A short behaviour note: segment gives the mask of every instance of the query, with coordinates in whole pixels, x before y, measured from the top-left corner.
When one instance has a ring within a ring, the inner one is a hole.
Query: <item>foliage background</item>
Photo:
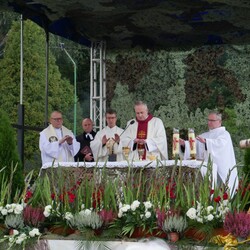
[[[162,119],[167,130],[169,153],[171,158],[171,144],[173,128],[178,127],[184,139],[187,135],[187,128],[193,127],[197,135],[207,129],[206,118],[209,109],[217,109],[223,113],[223,123],[231,133],[238,162],[243,160],[244,150],[239,149],[239,140],[248,138],[250,134],[249,130],[250,118],[249,107],[250,109],[249,72],[250,46],[235,46],[219,45],[217,46],[206,46],[190,50],[166,51],[135,48],[130,50],[117,50],[107,51],[107,106],[117,109],[119,118],[118,125],[125,127],[128,120],[134,117],[133,104],[135,100],[141,99],[147,103],[151,112]],[[63,42],[66,48],[77,63],[77,90],[78,96],[77,131],[81,132],[81,118],[89,116],[89,49],[64,39],[50,34],[49,47],[49,112],[56,108],[63,111],[66,126],[73,130],[73,65],[62,51],[59,44]],[[45,95],[45,34],[43,30],[30,21],[24,21],[24,88],[25,126],[44,127]],[[0,49],[0,105],[8,114],[12,124],[17,123],[17,106],[19,102],[20,63],[20,24],[17,15],[1,13],[0,18],[1,27],[0,32],[1,44]],[[25,131],[25,168],[34,167],[40,168],[41,164],[38,146],[39,132],[35,131]]]
[[[126,126],[126,121],[134,117],[133,104],[138,99],[145,101],[148,105],[151,112],[162,119],[167,130],[169,151],[171,157],[171,146],[172,132],[173,128],[179,128],[181,132],[181,136],[185,138],[189,127],[193,127],[197,135],[207,129],[207,114],[211,109],[215,109],[223,113],[223,123],[231,134],[233,141],[238,162],[243,160],[244,151],[239,148],[239,140],[249,137],[249,77],[250,67],[248,63],[250,56],[250,46],[235,46],[220,45],[216,46],[206,46],[199,48],[195,48],[189,51],[145,51],[138,49],[127,51],[108,51],[107,74],[107,82],[109,91],[106,96],[111,106],[119,111],[121,127]]]

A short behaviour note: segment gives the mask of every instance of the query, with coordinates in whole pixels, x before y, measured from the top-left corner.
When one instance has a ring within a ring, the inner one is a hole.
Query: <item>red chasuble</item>
[[[147,139],[147,135],[148,123],[153,117],[150,113],[145,121],[140,121],[136,119],[138,123],[137,136],[138,139]],[[145,145],[143,144],[138,144],[137,147],[139,149],[144,148],[144,153],[142,159],[145,160],[146,158],[146,152]]]

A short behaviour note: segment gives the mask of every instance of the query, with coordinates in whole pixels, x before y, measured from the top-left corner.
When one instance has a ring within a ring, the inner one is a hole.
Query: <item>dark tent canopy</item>
[[[136,46],[140,46],[144,48],[167,49],[178,49],[195,47],[207,44],[250,44],[250,0],[244,0],[145,0],[51,0],[9,0],[7,1],[1,0],[0,5],[1,9],[22,13],[24,18],[30,19],[42,27],[47,31],[69,39],[84,45],[90,46],[91,41],[98,41],[102,40],[107,41],[107,48],[131,48]]]

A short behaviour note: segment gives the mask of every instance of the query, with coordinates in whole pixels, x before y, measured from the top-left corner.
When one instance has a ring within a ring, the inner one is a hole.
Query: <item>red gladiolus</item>
[[[95,208],[98,206],[100,206],[101,200],[103,196],[104,192],[103,188],[99,188],[97,191],[92,194],[93,201],[92,203],[92,207]]]
[[[55,198],[55,194],[53,192],[51,195],[52,200],[56,199]]]
[[[223,200],[227,200],[228,199],[228,195],[229,194],[225,193],[223,195]]]
[[[215,196],[214,201],[217,203],[221,201],[221,197],[219,196],[217,197],[216,198]]]
[[[74,193],[68,192],[68,196],[70,204],[71,203],[73,203],[76,197],[76,195],[72,194]]]
[[[210,191],[210,195],[213,195],[214,194],[214,190],[212,188]]]
[[[176,197],[174,192],[175,192],[176,183],[174,183],[170,181],[166,186],[166,193],[170,195],[169,196],[171,199],[175,199]]]
[[[27,203],[30,198],[32,197],[33,193],[32,192],[28,190],[25,196],[24,202]]]

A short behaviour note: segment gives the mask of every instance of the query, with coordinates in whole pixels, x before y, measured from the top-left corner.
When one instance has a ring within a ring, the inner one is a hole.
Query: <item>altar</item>
[[[130,162],[126,161],[114,162],[52,162],[43,165],[40,172],[40,176],[48,175],[49,177],[54,176],[54,179],[65,178],[65,183],[69,183],[69,185],[74,185],[77,181],[85,179],[96,178],[97,183],[104,181],[119,179],[122,182],[129,178],[135,180],[137,177],[142,175],[146,178],[156,179],[163,178],[167,180],[173,176],[181,175],[184,182],[202,181],[202,178],[207,174],[208,166],[207,162],[196,160],[165,160],[161,161],[156,160],[152,161],[142,161]],[[214,163],[211,170],[212,183],[217,183],[217,167]],[[102,179],[105,172],[105,180]]]

